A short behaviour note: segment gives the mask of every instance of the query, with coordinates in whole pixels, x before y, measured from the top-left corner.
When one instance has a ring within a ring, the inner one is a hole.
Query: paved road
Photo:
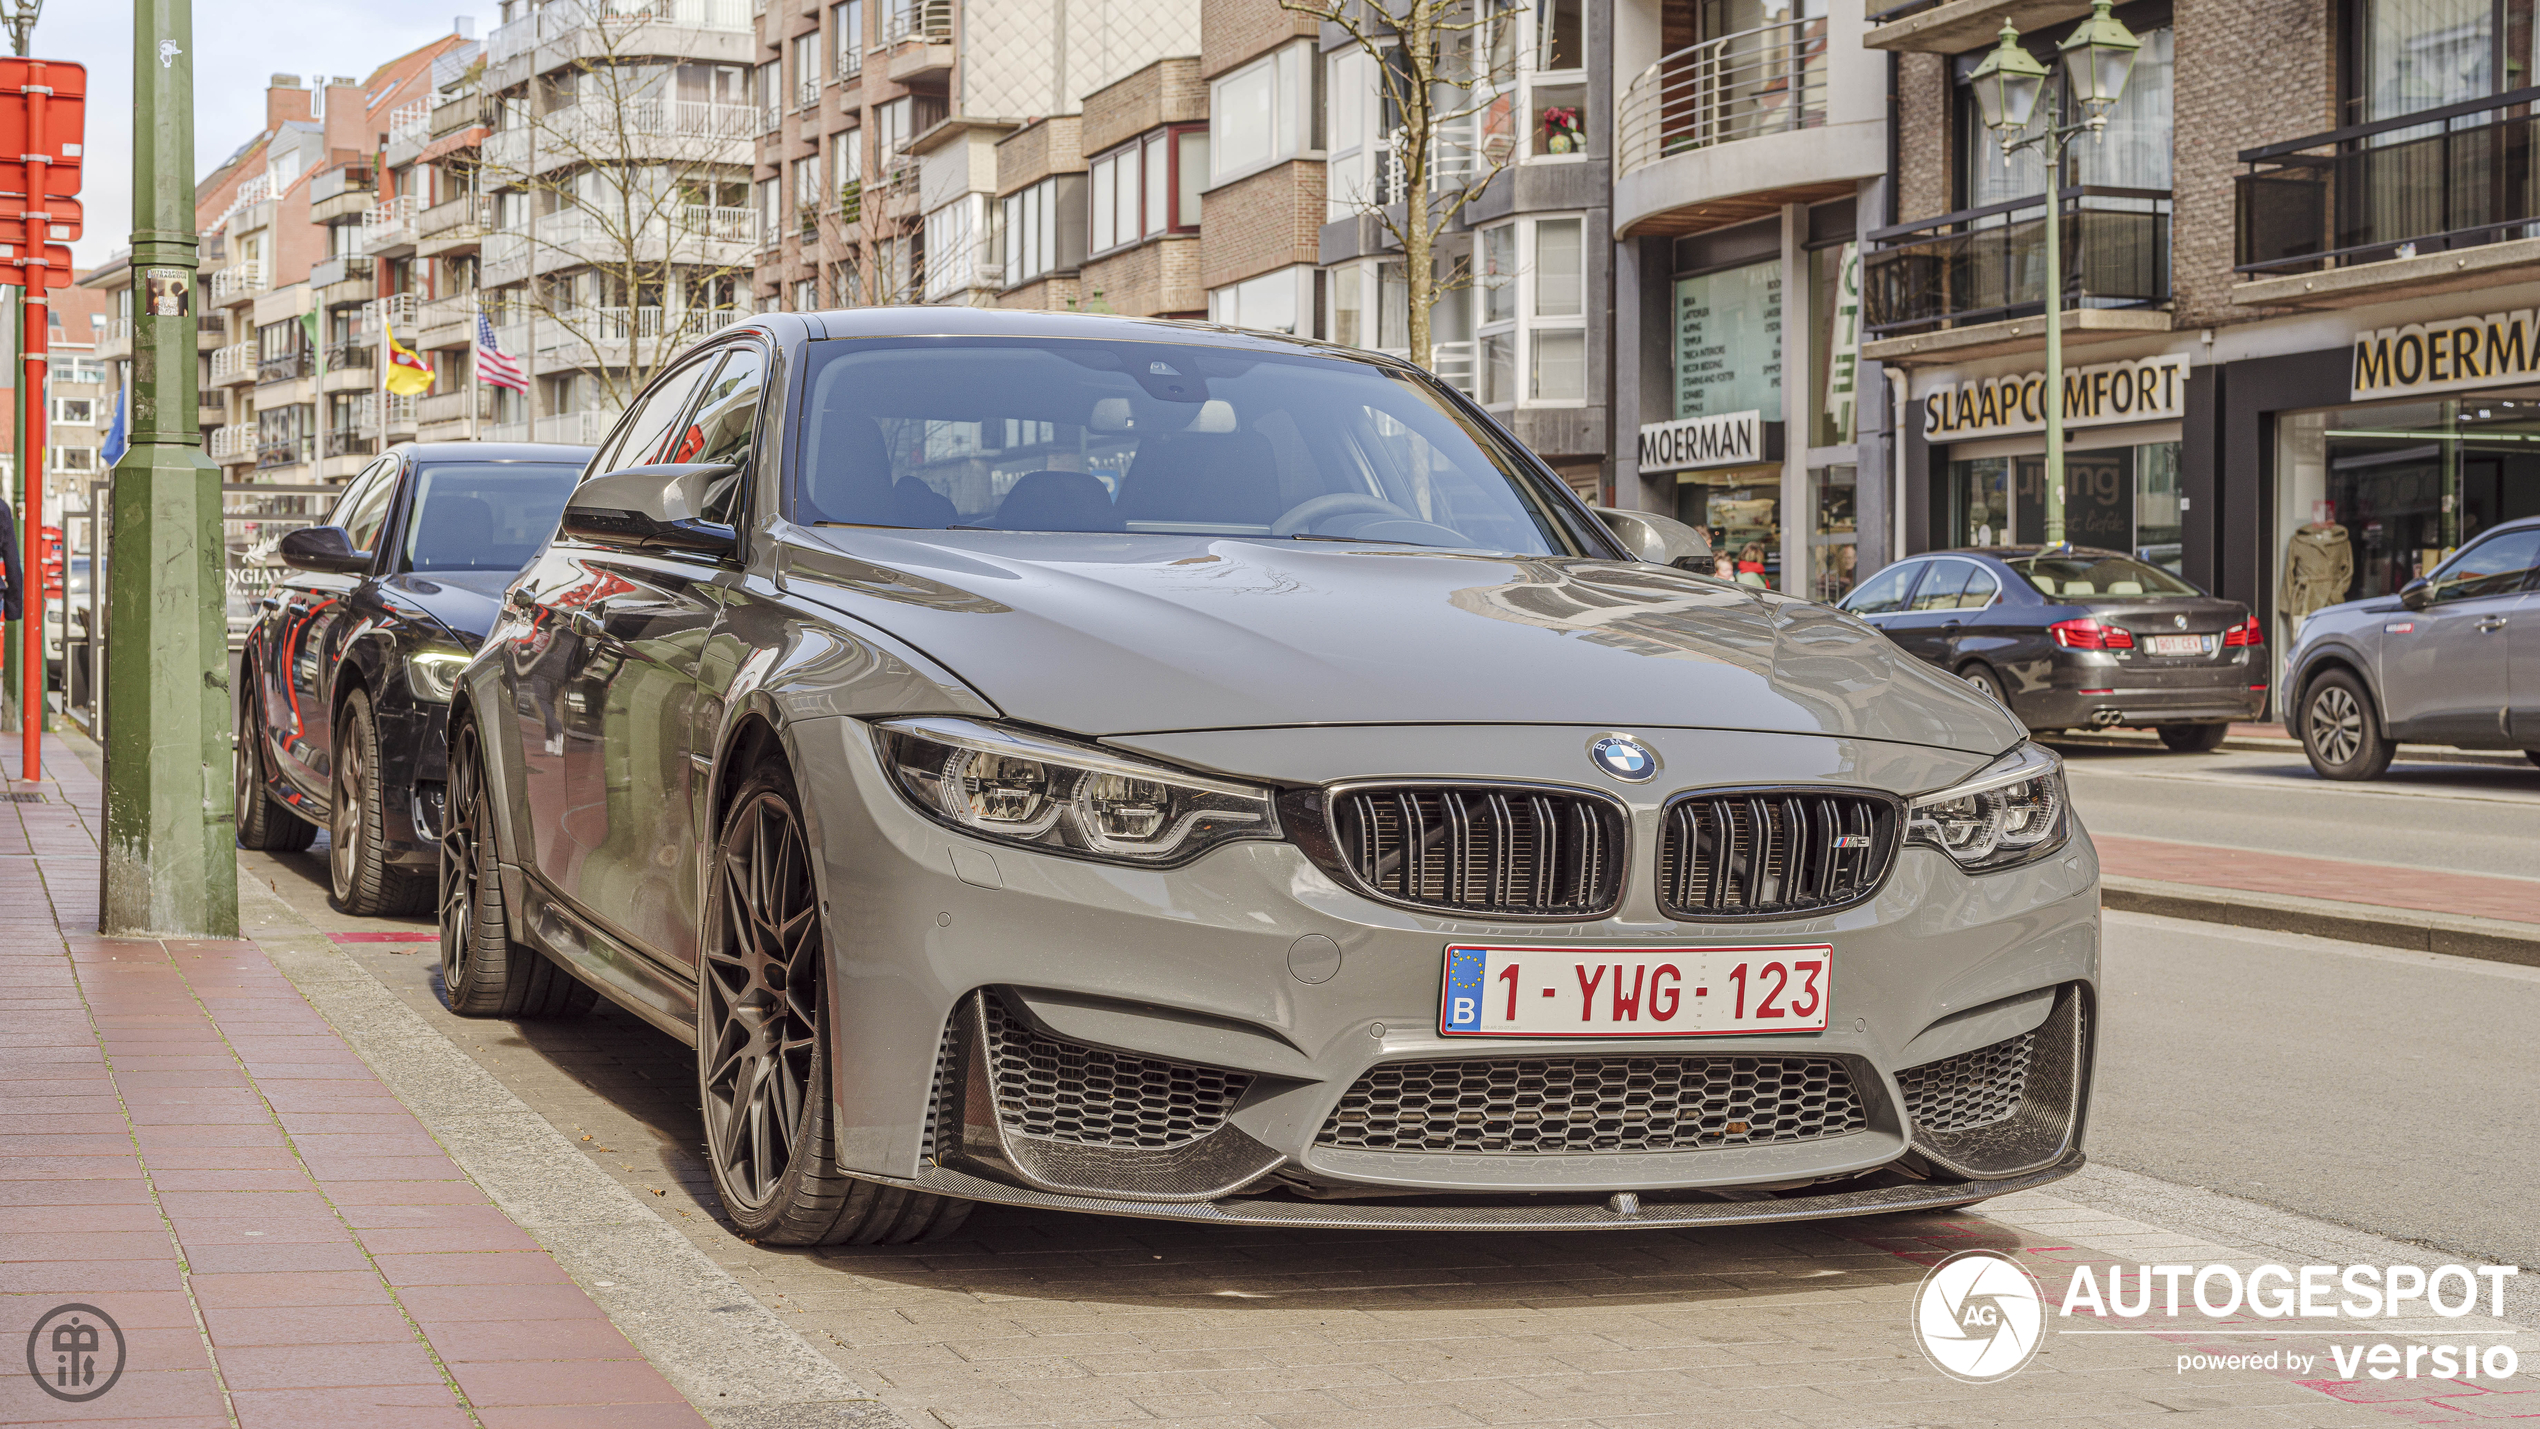
[[[2106,917],[2103,1032],[2089,1144],[2097,1161],[2500,1263],[2540,1267],[2540,1122],[2530,1100],[2540,1077],[2540,970],[2130,914]]]
[[[2540,767],[2499,763],[2399,763],[2381,780],[2359,785],[2319,780],[2298,753],[2232,752],[2203,755],[2063,744],[2075,805],[2092,831],[2189,841],[2274,852],[2486,874],[2540,878]]]

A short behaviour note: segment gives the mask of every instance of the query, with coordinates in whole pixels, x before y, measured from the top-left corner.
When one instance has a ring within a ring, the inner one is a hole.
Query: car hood
[[[461,571],[403,574],[380,582],[381,597],[396,607],[440,625],[448,635],[472,651],[482,642],[499,614],[503,595],[517,573],[496,571]]]
[[[1649,564],[1245,538],[929,532],[926,539],[865,529],[818,529],[779,544],[778,567],[787,587],[912,642],[1013,718],[1088,735],[1320,724],[1543,724],[1720,728],[1851,736],[1990,753],[2015,745],[2023,731],[1988,698],[1914,660],[1863,622],[1829,608]]]

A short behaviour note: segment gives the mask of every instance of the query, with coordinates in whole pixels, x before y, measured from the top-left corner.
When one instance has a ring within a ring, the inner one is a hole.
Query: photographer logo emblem
[[[27,1364],[33,1378],[51,1396],[71,1403],[98,1399],[115,1385],[125,1365],[124,1337],[111,1317],[92,1305],[73,1303],[55,1307],[36,1323],[27,1341]]]
[[[1917,1290],[1912,1310],[1916,1340],[1935,1367],[1951,1378],[1969,1383],[1991,1383],[2008,1377],[2027,1365],[2043,1341],[2043,1295],[2034,1276],[2011,1259],[1993,1251],[1973,1250],[1952,1255],[1932,1268]]]

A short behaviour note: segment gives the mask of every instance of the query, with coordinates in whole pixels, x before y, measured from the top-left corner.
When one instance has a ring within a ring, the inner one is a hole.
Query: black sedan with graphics
[[[504,589],[546,542],[592,451],[578,446],[454,442],[401,445],[348,481],[325,523],[287,533],[276,551],[291,573],[265,596],[243,650],[236,707],[235,773],[238,840],[247,849],[306,850],[321,826],[328,831],[331,892],[342,909],[364,915],[417,911],[431,904],[436,885],[439,809],[445,776],[443,727],[454,678],[492,625]]]
[[[2201,752],[2218,749],[2231,722],[2257,719],[2265,709],[2269,676],[2261,628],[2245,604],[2211,596],[2175,574],[2121,553],[2066,545],[2050,547],[1986,547],[1927,553],[1888,566],[1853,590],[1840,605],[1883,631],[1910,654],[1953,673],[1997,699],[2031,730],[2149,726],[2173,750]]]

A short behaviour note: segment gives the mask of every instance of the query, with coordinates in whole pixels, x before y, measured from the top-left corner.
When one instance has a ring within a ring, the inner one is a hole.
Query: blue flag
[[[119,388],[116,395],[116,403],[112,419],[101,450],[102,464],[108,468],[113,467],[128,448],[125,391]]]

